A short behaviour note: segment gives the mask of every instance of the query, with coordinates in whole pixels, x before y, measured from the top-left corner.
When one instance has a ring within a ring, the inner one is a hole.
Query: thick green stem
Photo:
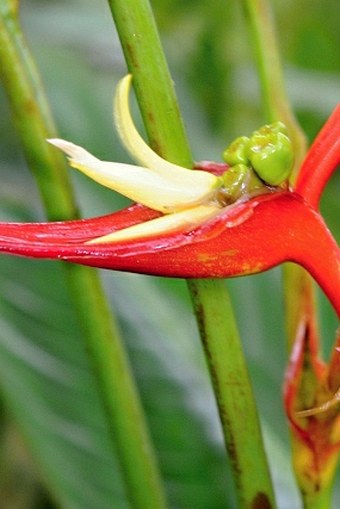
[[[126,484],[126,491],[132,507],[139,509],[161,509],[165,507],[164,497],[143,413],[127,357],[125,353],[117,326],[111,314],[97,274],[93,269],[69,264],[63,264],[75,307],[83,329],[85,345],[96,376],[98,387],[106,412],[110,435],[121,465]],[[0,9],[0,74],[9,98],[16,126],[18,130],[29,165],[36,178],[49,219],[71,219],[75,217],[76,208],[68,178],[65,162],[58,152],[46,143],[46,138],[55,136],[54,126],[37,70],[27,47],[16,18],[16,9],[7,9],[3,3]],[[113,499],[111,507],[116,507]]]
[[[218,405],[223,426],[225,440],[234,471],[239,473],[236,478],[240,507],[250,508],[257,507],[271,508],[275,506],[274,496],[271,490],[267,463],[265,455],[258,453],[264,449],[257,413],[241,342],[228,293],[224,282],[213,280],[191,280],[189,284],[203,344]]]
[[[253,396],[227,290],[222,281],[208,280],[193,280],[188,283],[199,325],[201,335],[219,410],[220,417],[228,450],[233,457],[234,476],[241,508],[262,507],[274,508],[273,493]],[[110,5],[123,47],[129,70],[133,73],[137,96],[141,110],[152,145],[164,157],[183,166],[190,167],[192,163],[190,151],[178,110],[174,89],[148,0],[109,0]],[[245,415],[248,422],[244,425]]]
[[[149,2],[144,0],[108,0],[119,36],[129,71],[133,74],[133,83],[137,96],[139,105],[150,143],[154,150],[168,160],[176,162],[180,161],[183,166],[191,167],[192,161],[189,148],[185,141],[185,133],[176,98],[165,56],[161,48],[161,44],[152,11]]]
[[[91,271],[84,276],[83,267],[67,265],[65,269],[68,274],[68,282],[83,328],[84,334],[87,339],[87,349],[98,381],[99,387],[106,410],[111,433],[126,483],[126,493],[132,507],[136,509],[162,509],[167,507],[154,453],[129,363],[122,345],[118,328],[114,321],[98,277],[95,272]],[[112,500],[112,509],[116,504]]]

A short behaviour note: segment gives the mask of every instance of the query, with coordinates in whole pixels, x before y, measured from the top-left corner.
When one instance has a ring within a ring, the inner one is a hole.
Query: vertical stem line
[[[293,174],[293,179],[295,180],[297,172],[305,155],[306,149],[306,141],[305,136],[295,118],[289,102],[284,82],[280,56],[278,46],[275,30],[275,25],[270,0],[242,0],[245,10],[254,51],[257,68],[261,86],[263,102],[266,116],[269,121],[281,120],[285,123],[288,129],[294,145],[295,157],[295,168]]]
[[[255,57],[266,115],[269,121],[281,120],[286,123],[294,145],[295,159],[295,167],[291,179],[293,185],[306,151],[306,141],[305,136],[295,118],[286,92],[275,30],[275,25],[270,0],[242,0],[245,10],[252,42],[254,46]],[[310,288],[313,284],[311,279],[304,269],[286,263],[284,270],[284,275],[286,310],[288,338],[288,350],[290,351],[294,342],[303,304],[301,300],[301,295],[308,293]]]
[[[275,25],[270,0],[242,0],[245,10],[252,42],[254,47],[255,58],[261,87],[263,100],[266,116],[269,121],[282,120],[287,126],[294,145],[295,159],[295,165],[291,180],[293,185],[306,151],[306,141],[305,136],[295,118],[286,92],[275,30]],[[288,349],[291,350],[295,337],[301,311],[300,295],[303,287],[309,287],[312,283],[308,274],[300,267],[296,267],[291,264],[286,264],[284,270],[286,309],[288,340]]]
[[[213,280],[191,280],[189,286],[205,352],[223,427],[225,441],[235,476],[236,485],[240,507],[245,508],[261,507],[270,508],[275,507],[274,495],[269,481],[270,477],[266,457],[263,453],[264,447],[253,393],[240,338],[234,316],[231,302],[224,282]]]
[[[183,166],[191,167],[192,161],[190,150],[186,141],[184,127],[178,106],[174,89],[166,59],[161,47],[161,43],[150,4],[147,0],[108,0],[117,29],[129,71],[134,75],[133,84],[150,143],[154,150],[168,160],[176,163],[180,161]]]
[[[164,496],[151,443],[137,390],[116,322],[111,313],[96,271],[89,268],[63,263],[66,278],[82,329],[86,349],[90,359],[106,414],[112,444],[121,466],[128,499],[134,509],[162,509],[166,507]],[[57,151],[46,143],[46,138],[55,137],[55,130],[40,78],[18,23],[16,9],[6,8],[6,3],[0,6],[0,74],[8,96],[16,126],[21,139],[28,163],[36,179],[49,219],[73,219],[77,211],[70,185],[64,160]],[[112,507],[116,506],[113,499]]]
[[[248,19],[249,29],[254,43],[256,60],[266,112],[268,117],[271,121],[281,119],[287,124],[295,149],[295,167],[291,179],[293,186],[306,152],[306,142],[305,137],[294,117],[285,89],[272,16],[270,0],[243,0]],[[284,282],[288,352],[291,353],[296,340],[299,326],[304,322],[307,331],[311,325],[310,320],[317,321],[317,315],[315,301],[315,289],[314,282],[308,273],[301,267],[291,264],[284,264]],[[301,437],[292,431],[291,435],[293,458],[296,477],[302,495],[304,507],[310,509],[329,508],[333,474],[332,469],[325,483],[320,482],[320,476],[315,482],[311,473],[307,471],[307,466],[301,462],[304,452],[305,443],[301,442]],[[310,376],[310,366],[307,361],[303,369],[306,377]],[[314,459],[310,458],[310,470],[320,467],[320,463],[315,467]],[[308,490],[305,482],[308,477]],[[317,442],[317,433],[314,438]],[[315,460],[320,462],[320,457]]]
[[[7,13],[5,6],[0,6],[0,78],[3,84],[9,100],[15,126],[21,140],[26,159],[31,170],[37,181],[40,194],[49,220],[65,220],[76,217],[78,213],[63,156],[52,149],[46,141],[47,136],[56,136],[56,130],[39,74],[33,62],[17,20],[17,12]]]
[[[275,507],[274,497],[258,420],[256,407],[228,294],[223,281],[213,280],[189,280],[188,284],[197,318],[202,341],[210,373],[228,450],[233,458],[233,471],[241,508],[265,507],[269,509]],[[150,139],[152,145],[162,156],[175,163],[187,167],[192,167],[192,158],[179,113],[174,89],[148,0],[108,0],[121,40],[129,70],[133,74],[137,97]]]

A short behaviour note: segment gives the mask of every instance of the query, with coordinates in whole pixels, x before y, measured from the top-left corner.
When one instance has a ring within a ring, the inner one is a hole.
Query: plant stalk
[[[89,268],[65,263],[63,266],[74,304],[83,332],[84,341],[95,375],[99,391],[106,413],[111,440],[121,466],[128,499],[134,509],[164,509],[166,505],[154,455],[141,405],[131,370],[122,342],[117,325],[111,313],[96,271]],[[48,218],[52,220],[67,220],[77,217],[77,211],[63,156],[46,143],[46,138],[55,137],[56,132],[49,108],[37,69],[25,41],[18,22],[16,2],[2,3],[0,10],[0,74],[8,96],[14,119],[25,153],[30,168],[36,179]],[[112,507],[116,506],[113,499]]]
[[[304,134],[296,120],[289,101],[284,82],[280,56],[275,30],[275,25],[270,0],[242,0],[246,15],[259,78],[260,82],[265,115],[267,120],[271,122],[280,120],[286,124],[293,143],[295,155],[295,165],[292,178],[293,183],[306,152],[306,139]]]
[[[255,49],[255,56],[266,114],[269,121],[281,120],[286,123],[294,145],[295,155],[295,165],[291,180],[293,187],[306,151],[306,138],[294,117],[285,88],[275,31],[270,0],[243,0],[253,44]],[[284,286],[288,353],[291,354],[300,328],[303,322],[308,328],[308,317],[311,312],[316,322],[317,311],[315,300],[315,286],[313,280],[303,268],[287,263],[284,267]],[[305,509],[326,509],[330,506],[332,481],[334,474],[334,469],[326,467],[324,474],[326,481],[320,484],[318,480],[313,484],[312,475],[307,473],[307,465],[301,464],[304,447],[300,437],[292,431],[291,435],[293,456],[293,463],[295,467],[296,478],[300,489]],[[320,464],[315,465],[311,458],[309,468],[314,469],[320,468]],[[303,367],[307,378],[309,368],[307,361]],[[308,478],[308,488],[306,489],[305,478]],[[322,461],[322,458],[317,458],[313,461]],[[316,480],[321,476],[315,476]]]
[[[165,56],[162,49],[160,40],[150,3],[146,0],[108,0],[129,71],[133,74],[133,84],[137,97],[139,106],[144,122],[150,144],[155,151],[167,160],[175,163],[180,161],[182,166],[191,168],[192,162],[189,146],[182,140],[186,139],[185,132],[169,70]]]
[[[270,485],[268,467],[266,458],[262,451],[264,447],[254,398],[240,338],[234,316],[231,302],[224,282],[213,280],[191,280],[189,286],[198,323],[223,427],[225,441],[234,472],[239,472],[235,478],[240,507],[250,508],[257,507],[275,508],[274,496]]]
[[[215,280],[189,280],[188,285],[196,314],[218,406],[220,418],[228,450],[233,456],[233,471],[241,508],[262,507],[270,508],[275,507],[274,497],[259,425],[257,417],[256,406],[250,384],[228,294],[223,282]],[[108,0],[119,34],[129,70],[133,74],[136,93],[151,145],[162,156],[175,163],[185,167],[192,167],[192,158],[179,113],[175,92],[148,0]],[[248,422],[244,425],[246,414]]]

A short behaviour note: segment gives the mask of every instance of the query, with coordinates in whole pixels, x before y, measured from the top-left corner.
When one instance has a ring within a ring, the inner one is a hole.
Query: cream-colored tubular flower
[[[136,237],[163,231],[171,231],[182,227],[187,228],[192,227],[210,218],[220,210],[220,206],[213,202],[214,195],[221,186],[222,182],[221,178],[207,172],[196,170],[192,171],[169,162],[163,159],[148,146],[139,134],[133,122],[129,107],[129,93],[132,76],[127,74],[118,84],[114,100],[114,118],[116,127],[123,144],[137,163],[143,166],[102,161],[98,159],[84,149],[70,142],[59,139],[53,139],[47,140],[63,151],[69,158],[70,165],[79,170],[97,182],[124,195],[132,200],[168,215],[171,214],[171,218],[162,217],[151,221],[149,225],[145,224],[141,227],[136,226],[118,234],[114,234],[103,237],[103,242],[113,241],[117,235],[117,239]]]
[[[164,160],[151,149],[140,136],[132,120],[129,108],[129,92],[131,80],[131,75],[127,75],[118,83],[114,104],[114,116],[117,130],[124,145],[136,162],[142,166],[101,161],[84,149],[65,140],[55,139],[47,140],[69,156],[71,166],[79,170],[97,182],[137,202],[166,214],[198,205],[207,203],[221,184],[220,178],[205,171],[191,171]]]

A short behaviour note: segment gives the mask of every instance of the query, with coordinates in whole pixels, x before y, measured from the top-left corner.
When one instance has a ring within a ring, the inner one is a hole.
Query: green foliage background
[[[2,256],[0,260],[0,383],[1,390],[0,492],[1,508],[16,509],[63,507],[73,509],[127,507],[118,469],[111,452],[103,414],[59,264],[18,259]],[[135,372],[164,475],[172,507],[180,509],[215,509],[235,507],[232,485],[225,458],[217,416],[185,284],[181,281],[102,272],[105,287],[117,315]],[[236,136],[248,133],[264,122],[257,79],[252,58],[252,47],[239,3],[234,0],[153,0],[153,5],[172,73],[195,158],[219,160],[224,147]],[[126,71],[118,40],[105,0],[22,0],[21,18],[31,47],[41,72],[61,136],[84,146],[101,158],[111,160],[128,160],[112,127],[111,104],[115,83]],[[281,273],[278,269],[264,275],[228,281],[234,303],[259,406],[280,509],[297,509],[300,504],[289,466],[289,442],[281,400],[281,389],[286,359]],[[340,6],[338,0],[274,0],[274,4],[289,94],[301,124],[311,140],[339,100],[340,83]],[[0,220],[39,220],[44,218],[37,191],[27,168],[11,121],[5,96],[0,89]],[[72,177],[83,216],[89,216],[108,212],[124,206],[124,199],[74,173]],[[336,237],[340,239],[339,208],[340,178],[335,174],[327,190],[322,206],[328,222]],[[324,298],[320,295],[321,317],[325,356],[334,337],[336,320]],[[339,485],[334,495],[334,509],[340,501]]]

